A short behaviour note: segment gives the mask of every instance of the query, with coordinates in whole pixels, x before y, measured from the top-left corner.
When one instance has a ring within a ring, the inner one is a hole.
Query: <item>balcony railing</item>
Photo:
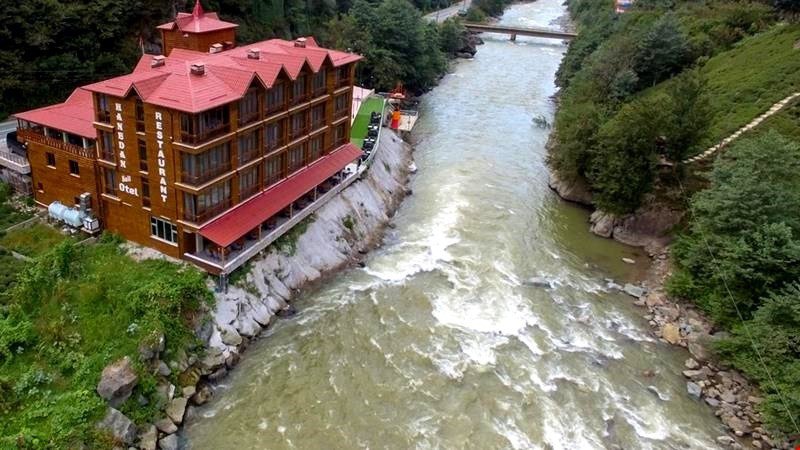
[[[349,111],[346,107],[342,109],[334,112],[334,119],[338,119],[343,117],[347,117],[349,115]]]
[[[266,152],[268,153],[286,145],[287,141],[285,137],[282,136],[277,139],[273,140],[268,140],[266,143]]]
[[[49,137],[35,132],[29,129],[20,129],[18,132],[18,140],[26,140],[36,142],[46,146],[59,149],[77,156],[91,159],[95,159],[95,151],[94,147],[86,148],[66,142],[60,139]]]
[[[23,174],[29,174],[31,171],[30,164],[27,158],[10,152],[0,150],[0,166],[3,166],[13,170],[18,173]]]
[[[293,140],[308,133],[309,129],[307,126],[304,126],[299,128],[293,129],[290,132],[290,139]]]
[[[239,159],[238,163],[240,166],[249,162],[253,160],[259,156],[260,152],[257,146],[251,149],[244,149],[240,150],[239,155]]]
[[[182,172],[181,177],[182,182],[192,185],[199,185],[211,180],[231,170],[231,165],[229,161],[197,174],[188,172]]]
[[[243,200],[247,199],[252,196],[260,190],[259,187],[258,183],[256,183],[251,186],[241,189],[239,195],[240,201],[245,201]]]
[[[223,135],[229,132],[230,128],[230,123],[226,123],[219,126],[205,130],[195,134],[183,131],[181,133],[181,141],[182,143],[194,145],[202,143]]]
[[[267,115],[271,115],[277,112],[279,112],[286,109],[286,101],[281,101],[283,102],[267,104],[267,110],[266,108]]]
[[[239,116],[239,125],[242,126],[252,123],[258,120],[259,118],[259,112],[257,111],[253,111]]]
[[[352,78],[349,77],[345,78],[337,78],[336,80],[335,87],[338,88],[348,86],[353,83],[351,83],[351,79]]]
[[[231,207],[232,203],[230,199],[228,199],[214,206],[206,208],[193,214],[189,211],[184,211],[184,219],[191,222],[199,224],[203,223],[220,214]]]

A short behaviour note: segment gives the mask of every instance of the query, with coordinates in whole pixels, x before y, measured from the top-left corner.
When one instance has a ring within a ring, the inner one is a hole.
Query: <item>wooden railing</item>
[[[17,136],[19,140],[26,140],[36,142],[46,146],[59,149],[84,158],[95,159],[95,151],[94,147],[86,148],[63,141],[63,140],[45,136],[28,129],[20,129]]]
[[[228,199],[216,205],[207,208],[194,214],[188,211],[184,211],[184,219],[199,224],[203,223],[220,214],[231,207],[232,203],[230,199]]]
[[[335,86],[336,88],[340,88],[351,84],[351,79],[352,78],[349,77],[345,78],[337,78],[336,81]]]
[[[230,171],[231,165],[229,161],[200,173],[181,172],[181,182],[193,185],[198,185],[208,181],[226,172]]]
[[[181,143],[190,144],[199,144],[228,133],[230,129],[230,125],[229,122],[211,129],[205,130],[199,133],[193,134],[181,131]]]
[[[243,126],[249,124],[258,120],[260,115],[258,111],[254,111],[254,112],[247,113],[240,116],[238,120],[239,122],[239,126]]]
[[[289,136],[291,140],[295,139],[308,133],[309,130],[307,126],[303,126],[303,127],[295,129],[292,129]]]

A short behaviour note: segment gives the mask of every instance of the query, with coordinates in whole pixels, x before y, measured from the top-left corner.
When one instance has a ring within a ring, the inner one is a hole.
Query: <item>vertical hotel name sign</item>
[[[115,102],[115,122],[117,136],[118,162],[119,168],[127,171],[127,162],[125,150],[126,146],[125,142],[124,125],[122,110],[122,104],[118,102]],[[132,180],[130,175],[121,175],[118,187],[120,191],[138,197],[139,195],[138,188],[132,188],[129,184]]]
[[[164,142],[163,125],[163,118],[162,113],[157,111],[155,114],[156,140],[158,149],[157,158],[159,181],[159,190],[162,203],[166,204],[168,194],[166,176],[166,164],[165,155],[163,147]]]

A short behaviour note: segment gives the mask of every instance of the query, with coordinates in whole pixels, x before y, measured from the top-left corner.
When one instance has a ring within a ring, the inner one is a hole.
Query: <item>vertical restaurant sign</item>
[[[157,111],[155,114],[155,120],[157,152],[157,159],[159,182],[159,190],[162,203],[166,204],[168,195],[166,175],[166,164],[165,155],[163,147],[164,142],[163,123],[163,117],[161,112]]]

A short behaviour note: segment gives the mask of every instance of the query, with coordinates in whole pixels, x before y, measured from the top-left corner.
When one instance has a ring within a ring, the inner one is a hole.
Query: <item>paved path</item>
[[[731,135],[722,140],[719,144],[714,145],[702,153],[683,161],[684,164],[694,163],[708,158],[724,148],[733,141],[739,137],[744,133],[754,128],[759,125],[765,120],[778,112],[794,100],[800,97],[800,92],[797,92],[776,103],[767,111],[756,118],[746,125],[742,127]]]

